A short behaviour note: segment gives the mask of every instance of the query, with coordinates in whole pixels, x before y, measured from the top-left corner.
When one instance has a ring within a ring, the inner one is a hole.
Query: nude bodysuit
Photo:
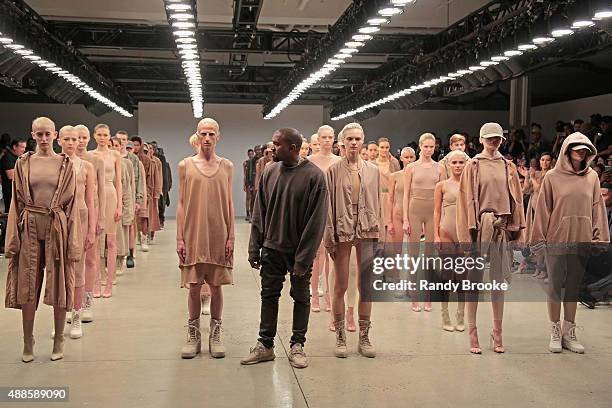
[[[35,206],[49,208],[58,187],[60,170],[63,161],[63,157],[58,155],[48,157],[38,156],[33,157],[30,161],[30,188],[33,202]],[[51,216],[48,214],[35,213],[34,216],[36,221],[37,237],[38,240],[45,240],[46,235],[46,231],[50,228]]]
[[[85,243],[88,230],[88,210],[85,199],[86,179],[86,167],[83,160],[77,157],[72,159],[76,174],[76,204],[79,211],[83,244],[83,255],[75,270],[75,287],[82,287],[85,283],[85,261],[86,257],[85,252]]]
[[[459,190],[459,183],[454,181],[451,179],[447,179],[442,185],[443,198],[442,207],[442,213],[440,223],[440,228],[448,237],[452,238],[453,242],[458,242],[456,223],[456,203]]]
[[[105,192],[105,234],[116,234],[117,223],[116,223],[114,218],[117,207],[117,191],[114,184],[115,178],[115,164],[113,158],[112,151],[107,151],[109,152],[99,154],[104,159],[105,177],[105,182],[104,186]]]
[[[422,228],[425,235],[425,242],[434,242],[433,215],[434,208],[433,201],[434,193],[436,185],[439,180],[439,164],[433,161],[431,167],[425,168],[420,161],[409,164],[412,174],[411,185],[409,189],[410,196],[408,216],[412,231],[408,242],[419,242]]]

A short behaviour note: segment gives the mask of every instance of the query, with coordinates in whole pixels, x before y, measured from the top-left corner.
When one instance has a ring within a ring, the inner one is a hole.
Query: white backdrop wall
[[[271,140],[272,133],[277,129],[284,127],[295,127],[306,135],[316,130],[323,120],[323,110],[321,106],[291,106],[276,119],[268,121],[262,119],[261,106],[253,105],[234,105],[206,104],[205,115],[214,118],[220,123],[222,138],[217,149],[219,155],[233,161],[235,170],[233,192],[236,216],[245,216],[245,197],[242,186],[243,180],[242,162],[246,159],[248,149]],[[171,204],[167,211],[167,216],[171,217],[175,216],[178,191],[178,183],[177,167],[180,160],[193,154],[187,139],[196,131],[197,120],[193,118],[190,104],[152,103],[140,103],[139,108],[139,135],[146,141],[157,141],[164,151],[173,173],[173,186],[170,196]]]
[[[92,130],[95,125],[101,123],[105,123],[109,125],[113,133],[117,130],[127,130],[130,134],[138,132],[138,120],[136,111],[133,118],[127,118],[115,113],[106,114],[98,117],[87,111],[83,105],[41,104],[15,103],[0,103],[0,133],[9,133],[12,138],[21,138],[25,139],[30,136],[32,120],[39,116],[48,116],[55,122],[58,130],[65,125],[70,125],[83,124],[87,126]]]

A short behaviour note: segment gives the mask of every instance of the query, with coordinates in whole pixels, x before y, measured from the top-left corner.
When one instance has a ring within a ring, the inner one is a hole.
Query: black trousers
[[[166,201],[165,196],[166,198],[166,194],[162,194],[162,195],[158,201],[158,210],[160,222],[161,225],[164,225],[165,221],[165,217]]]
[[[279,300],[287,272],[289,272],[291,285],[290,294],[294,301],[291,345],[298,343],[304,345],[308,326],[310,310],[310,295],[309,291],[312,266],[308,268],[304,276],[299,277],[292,274],[294,263],[294,255],[283,253],[267,248],[263,248],[261,256],[261,315],[259,335],[259,341],[268,348],[272,348],[277,331],[278,311]]]

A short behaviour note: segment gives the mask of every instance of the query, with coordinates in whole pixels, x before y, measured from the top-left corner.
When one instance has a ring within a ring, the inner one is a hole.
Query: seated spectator
[[[546,142],[543,138],[542,129],[541,125],[536,123],[532,123],[531,128],[530,137],[530,141],[529,146],[527,152],[527,157],[531,159],[532,158],[537,158],[543,153],[551,150],[550,146]]]

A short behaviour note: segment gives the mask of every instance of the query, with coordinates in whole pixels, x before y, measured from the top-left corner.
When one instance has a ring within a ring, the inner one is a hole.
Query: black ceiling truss
[[[263,0],[234,0],[233,5],[234,9],[233,20],[232,24],[234,33],[234,40],[232,46],[232,50],[229,55],[229,64],[237,68],[230,69],[229,74],[230,77],[239,77],[244,73],[248,64],[248,60],[249,54],[241,51],[250,49],[255,39],[256,28],[263,4]]]
[[[276,86],[272,88],[271,95],[264,106],[263,115],[267,115],[276,105],[283,98],[303,80],[313,72],[317,70],[332,56],[338,51],[345,42],[350,40],[360,26],[366,23],[367,19],[376,14],[380,6],[389,4],[387,0],[354,0],[327,33],[316,46],[305,50],[302,60],[284,77],[279,80]],[[405,53],[412,55],[421,51],[423,36],[411,36],[402,46]],[[362,51],[367,52],[367,47],[376,47],[376,43],[372,42]],[[365,55],[360,49],[359,57]]]
[[[133,102],[128,94],[92,64],[75,48],[68,45],[63,37],[52,29],[50,25],[22,0],[0,0],[0,31],[32,50],[40,57],[54,63],[75,75],[102,94],[121,106],[129,110],[133,107]],[[2,83],[22,93],[33,93],[41,91],[50,98],[63,103],[73,103],[80,101],[88,107],[97,111],[109,111],[110,109],[88,97],[81,91],[64,80],[49,73],[33,64],[24,65],[24,60],[18,60],[8,57],[10,53],[4,52],[0,57],[3,62],[0,66],[0,76],[5,78]]]
[[[340,98],[333,104],[332,117],[349,111],[416,84],[465,68],[469,65],[477,65],[478,61],[503,53],[504,49],[515,47],[520,43],[531,42],[534,33],[539,30],[548,31],[551,19],[567,16],[590,0],[521,0],[517,1],[497,0],[478,10],[447,29],[425,41],[425,48],[428,52],[414,58],[405,58],[401,62],[395,61],[380,68],[381,75],[358,91]],[[608,32],[589,29],[566,38],[562,38],[548,46],[462,77],[455,81],[416,92],[385,106],[405,108],[460,95],[480,89],[488,85],[588,54],[612,45],[612,38]]]

